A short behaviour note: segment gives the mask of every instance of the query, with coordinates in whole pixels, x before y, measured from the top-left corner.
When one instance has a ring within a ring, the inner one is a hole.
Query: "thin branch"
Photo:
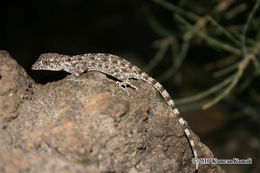
[[[229,66],[218,71],[213,74],[214,77],[219,77],[224,75],[236,69],[240,63],[241,62],[236,62],[236,63]]]
[[[223,92],[215,98],[209,102],[203,105],[202,108],[204,110],[209,108],[210,107],[211,107],[217,103],[230,93],[233,88],[235,87],[239,80],[241,75],[242,75],[242,71],[238,71],[238,72],[233,79],[233,80]]]
[[[246,103],[241,100],[239,100],[235,98],[232,96],[225,98],[226,101],[233,105],[233,106],[238,108],[240,113],[244,113],[240,115],[242,116],[243,114],[249,116],[255,120],[259,123],[260,121],[260,117],[258,112],[256,108]]]
[[[253,63],[255,67],[256,73],[257,71],[258,76],[260,76],[260,66],[258,61],[256,57],[254,58],[253,59]]]
[[[197,110],[201,110],[203,105],[208,102],[206,101],[201,101],[203,102],[196,103],[185,105],[177,105],[179,110],[182,112],[189,112]]]
[[[236,93],[237,95],[241,93],[246,89],[248,88],[252,81],[256,78],[257,74],[255,73],[251,74],[253,75],[248,75],[243,82],[244,83],[242,83],[236,87],[235,95]]]
[[[175,37],[171,36],[161,39],[153,41],[152,46],[153,44],[153,47],[157,48],[161,48],[162,46],[166,46],[176,43],[176,41]]]
[[[224,1],[219,1],[221,2],[217,5],[215,7],[213,10],[214,13],[219,13],[225,10],[234,3],[235,0],[226,0]]]
[[[229,39],[233,42],[236,46],[241,47],[241,42],[235,38],[232,34],[219,24],[213,17],[209,16],[207,16],[209,21],[215,26],[217,27],[219,31],[220,31]]]
[[[160,76],[158,78],[159,81],[162,82],[166,81],[167,80],[175,74],[181,66],[187,54],[189,46],[189,40],[187,40],[183,41],[183,42],[179,56],[174,57],[174,53],[172,51],[173,61],[171,67],[165,72]],[[173,44],[172,46],[174,46]]]
[[[235,48],[234,47],[224,43],[220,41],[215,39],[216,38],[210,37],[210,36],[194,27],[189,23],[182,17],[178,15],[175,15],[177,20],[185,25],[191,30],[199,36],[203,38],[209,43],[215,46],[216,47],[220,48],[237,55],[241,55],[242,52],[239,49]]]
[[[238,66],[238,69],[233,78],[232,81],[221,94],[216,97],[206,104],[202,106],[202,109],[207,109],[212,106],[219,102],[221,100],[228,95],[237,84],[243,74],[244,70],[245,70],[249,63],[254,57],[254,55],[252,54],[247,54],[249,55],[245,56]]]
[[[163,7],[171,11],[182,15],[185,16],[190,19],[194,21],[198,20],[200,17],[194,13],[187,11],[186,11],[179,7],[167,1],[163,0],[154,0],[152,1]]]
[[[256,43],[253,49],[253,55],[254,53],[253,62],[254,66],[257,74],[258,75],[260,76],[260,67],[259,62],[257,58],[257,54],[260,54],[258,53],[260,49],[260,42],[259,42],[257,43]]]
[[[172,35],[172,33],[161,25],[155,17],[149,10],[148,8],[144,8],[144,12],[147,17],[149,25],[150,25],[154,32],[155,32],[159,35],[163,37],[168,37]]]
[[[218,84],[214,86],[203,92],[193,96],[180,99],[176,100],[176,104],[184,104],[192,102],[203,98],[212,94],[221,89],[228,84],[234,79],[235,75],[231,75],[231,76],[227,78]]]
[[[209,63],[205,65],[204,69],[207,71],[214,70],[212,69],[222,68],[227,65],[236,63],[237,59],[237,56],[232,54],[233,55],[230,55],[226,57],[222,58],[224,59],[219,59],[215,61]]]
[[[230,9],[230,10],[226,12],[225,17],[227,20],[230,20],[240,14],[248,9],[248,5],[245,3],[240,3],[240,4],[236,6],[232,9]]]
[[[144,71],[148,73],[162,60],[168,48],[168,45],[162,45],[158,50],[153,59],[149,62],[147,66],[144,67]]]
[[[254,15],[258,8],[260,4],[260,0],[258,0],[249,14],[247,18],[247,20],[245,25],[243,29],[242,40],[241,40],[243,48],[243,53],[245,54],[247,53],[246,42],[246,34],[250,24],[252,20]]]

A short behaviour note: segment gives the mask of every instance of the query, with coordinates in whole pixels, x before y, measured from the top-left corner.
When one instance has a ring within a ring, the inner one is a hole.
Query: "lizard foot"
[[[130,80],[126,80],[121,82],[119,81],[117,81],[116,84],[118,84],[120,88],[124,90],[124,92],[125,90],[128,96],[129,96],[129,93],[127,87],[129,86],[134,89],[137,90],[139,89],[134,85],[130,83],[132,82],[128,81]]]

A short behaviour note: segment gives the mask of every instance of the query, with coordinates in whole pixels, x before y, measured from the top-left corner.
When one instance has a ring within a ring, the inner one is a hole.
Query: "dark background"
[[[142,3],[135,1],[102,0],[94,1],[54,1],[50,0],[48,1],[19,1],[15,2],[9,1],[6,5],[1,7],[1,16],[4,17],[1,23],[1,48],[10,52],[12,56],[16,58],[20,64],[29,70],[32,63],[38,58],[39,54],[47,52],[55,52],[72,55],[93,52],[104,52],[122,55],[123,54],[134,54],[134,56],[145,57],[149,58],[153,53],[151,47],[151,43],[156,37],[147,24],[145,16],[142,13]]]
[[[178,42],[182,42],[183,37],[187,30],[172,17],[172,12],[151,1],[125,0],[99,0],[95,1],[79,0],[46,0],[44,1],[8,1],[1,5],[0,10],[1,21],[0,26],[0,48],[8,51],[27,71],[37,82],[44,83],[62,78],[65,74],[56,72],[38,71],[31,71],[30,67],[42,53],[52,52],[71,55],[75,55],[87,53],[112,53],[123,57],[144,69],[155,55],[157,50],[153,43],[168,36],[160,33],[151,23],[151,19],[155,17]],[[212,151],[216,157],[221,159],[244,158],[253,158],[253,165],[228,165],[222,166],[229,172],[257,172],[260,164],[259,102],[253,102],[250,95],[256,93],[256,97],[260,100],[258,93],[259,89],[259,78],[253,80],[246,90],[236,95],[231,95],[233,99],[224,100],[210,109],[204,110],[197,108],[187,110],[184,105],[178,105],[184,116],[193,130]],[[221,79],[212,78],[212,71],[207,71],[204,67],[226,57],[228,53],[222,50],[207,45],[203,39],[195,38],[192,42],[184,62],[176,74],[162,83],[176,100],[202,92],[218,83]],[[211,14],[224,26],[243,26],[250,11],[256,1],[247,1],[247,3],[237,0],[226,10],[217,14],[212,14],[212,8],[218,3],[213,0],[206,1],[187,1],[183,8],[188,11],[192,11],[200,16]],[[149,74],[156,78],[171,65],[171,53],[167,52],[162,60]],[[247,8],[231,20],[223,19],[223,16],[241,4],[245,4]],[[252,38],[257,40],[257,33],[252,28],[248,35]],[[225,40],[222,35],[216,33],[215,37]],[[241,110],[251,108],[249,112],[245,113]],[[174,4],[179,5],[182,1],[174,1]],[[251,75],[248,71],[244,78]],[[259,22],[259,11],[256,16]],[[242,102],[234,103],[234,100]]]

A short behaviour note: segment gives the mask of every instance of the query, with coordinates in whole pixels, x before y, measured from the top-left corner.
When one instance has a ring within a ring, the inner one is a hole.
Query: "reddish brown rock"
[[[0,172],[101,172],[192,172],[195,166],[191,164],[192,152],[188,142],[177,120],[171,117],[171,111],[154,88],[143,81],[132,81],[138,87],[138,91],[129,88],[130,96],[118,87],[114,80],[99,72],[91,72],[81,75],[78,82],[65,79],[43,85],[35,84],[21,67],[11,58],[7,52],[1,51],[0,56],[0,120],[1,124],[0,135]],[[213,157],[212,153],[205,145],[201,143],[196,135],[192,133],[200,157]],[[213,165],[202,165],[199,172],[222,172],[220,168]]]

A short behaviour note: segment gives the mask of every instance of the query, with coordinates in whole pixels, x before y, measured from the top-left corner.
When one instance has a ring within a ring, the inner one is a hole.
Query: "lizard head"
[[[32,70],[45,70],[58,71],[63,70],[63,67],[62,62],[64,62],[67,56],[58,54],[56,53],[43,53],[45,54],[41,54],[39,58],[32,66]]]

